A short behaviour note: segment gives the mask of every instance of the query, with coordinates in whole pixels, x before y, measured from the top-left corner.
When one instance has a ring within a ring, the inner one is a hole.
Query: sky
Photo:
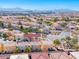
[[[0,0],[0,8],[21,8],[25,9],[38,10],[48,10],[61,9],[67,9],[78,10],[79,12],[79,0]]]

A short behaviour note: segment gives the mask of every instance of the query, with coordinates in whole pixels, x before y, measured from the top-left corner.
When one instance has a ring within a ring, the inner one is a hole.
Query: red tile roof
[[[0,57],[0,59],[8,59],[8,57]]]
[[[29,38],[30,38],[37,37],[35,38],[42,36],[39,34],[33,34],[29,33],[31,34],[24,34],[24,37]]]
[[[32,59],[49,59],[49,57],[47,53],[32,53],[31,55]]]
[[[45,52],[41,52],[37,53],[30,53],[32,59],[73,59],[71,58],[76,59],[72,56],[67,54],[67,52],[49,52],[51,53]],[[11,56],[9,55],[2,55],[1,54],[0,59],[7,59],[7,57]]]

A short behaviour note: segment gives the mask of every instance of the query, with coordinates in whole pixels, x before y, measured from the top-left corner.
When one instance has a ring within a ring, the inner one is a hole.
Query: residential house
[[[28,54],[18,54],[16,55],[12,55],[11,54],[10,59],[29,59],[29,58]]]
[[[70,52],[72,56],[76,59],[79,59],[79,52]]]
[[[39,53],[32,53],[30,54],[31,58],[32,59],[49,59],[48,53],[44,53],[43,52]]]
[[[6,53],[9,53],[17,51],[16,50],[16,43],[12,42],[5,42],[4,45],[4,49],[2,50]]]
[[[50,58],[51,59],[75,59],[70,53],[64,52],[50,52],[52,53],[48,53],[48,54]]]
[[[38,41],[41,36],[41,34],[34,33],[30,33],[28,34],[24,34],[24,38],[28,40],[29,41]]]
[[[1,42],[0,44],[0,52],[3,52],[3,48],[4,46]]]

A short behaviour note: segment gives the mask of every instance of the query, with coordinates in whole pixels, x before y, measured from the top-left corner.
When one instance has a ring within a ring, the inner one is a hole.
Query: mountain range
[[[68,9],[61,9],[49,10],[32,10],[19,8],[0,8],[0,14],[1,16],[6,15],[21,15],[34,14],[54,14],[52,13],[56,14],[67,13],[79,13],[79,11],[72,10]]]

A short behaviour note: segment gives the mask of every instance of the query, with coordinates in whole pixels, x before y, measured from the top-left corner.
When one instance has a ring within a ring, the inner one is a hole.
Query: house
[[[75,59],[70,53],[64,52],[52,52],[48,54],[50,58],[51,59]]]
[[[9,53],[17,51],[16,50],[16,43],[12,42],[5,42],[4,45],[3,50],[5,53]]]
[[[73,22],[75,21],[68,23],[67,25],[68,29],[72,30],[77,28],[76,25],[77,24]]]
[[[26,48],[30,45],[28,42],[20,42],[16,43],[16,48],[17,46],[20,50],[20,52],[24,52]]]
[[[76,59],[79,59],[79,52],[70,52],[72,56]]]
[[[11,54],[10,59],[29,59],[29,58],[28,54],[18,54],[16,55],[12,55]]]
[[[51,34],[47,35],[46,40],[51,41],[56,40],[54,39],[59,39],[59,40],[63,38],[70,37],[71,36],[71,32],[63,31],[61,32],[54,32]]]
[[[7,57],[3,56],[5,57],[0,57],[0,59],[9,59],[9,57]]]
[[[52,27],[57,30],[63,30],[62,26],[58,23],[56,22],[57,23],[53,23]]]
[[[42,52],[40,53],[32,53],[30,54],[31,58],[32,59],[76,59],[70,54],[69,56],[67,52],[48,52],[50,53],[46,52]]]
[[[24,33],[16,31],[15,33],[14,31],[15,35],[14,33],[15,37],[15,40],[18,41],[20,41],[24,39]],[[18,39],[19,39],[20,40],[18,40]]]
[[[0,43],[0,52],[3,52],[3,45],[4,44]]]
[[[40,52],[42,53],[32,53],[30,54],[31,58],[32,59],[49,59],[48,53]]]
[[[32,52],[34,53],[30,53],[26,54],[28,53],[15,54],[8,54],[0,55],[0,59],[79,59],[78,56],[78,52]]]
[[[39,39],[41,36],[41,34],[35,33],[31,33],[27,34],[24,34],[24,38],[27,39],[29,39],[29,41],[34,41],[39,40]]]
[[[40,51],[41,49],[41,42],[30,42],[31,48],[32,46],[32,50],[33,52],[36,51]]]
[[[42,51],[48,51],[48,47],[49,49],[52,45],[52,41],[50,41],[44,40],[46,41],[41,41],[41,47]]]
[[[4,53],[4,55],[0,55],[0,59],[9,59],[10,58],[10,54],[5,55]]]

